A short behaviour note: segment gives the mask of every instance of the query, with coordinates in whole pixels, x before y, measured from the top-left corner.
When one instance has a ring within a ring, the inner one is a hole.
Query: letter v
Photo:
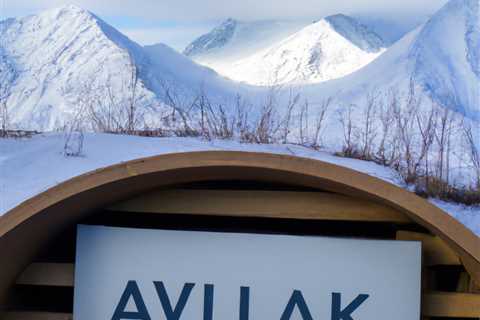
[[[161,303],[167,320],[179,320],[182,313],[186,304],[190,294],[195,284],[193,283],[185,283],[175,308],[173,308],[165,288],[163,282],[154,282],[154,285]]]

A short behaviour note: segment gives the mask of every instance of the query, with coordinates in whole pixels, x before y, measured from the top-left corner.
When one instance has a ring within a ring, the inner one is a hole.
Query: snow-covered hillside
[[[271,37],[258,43],[254,50],[240,41],[232,45],[234,37],[247,37],[245,29],[242,36],[237,33],[237,21],[229,20],[208,34],[201,37],[195,41],[185,50],[185,54],[191,56],[195,61],[208,66],[231,79],[257,85],[265,85],[315,83],[337,78],[347,75],[369,63],[384,51],[384,44],[380,37],[352,18],[339,14],[321,20],[308,25],[296,32],[280,40],[273,42]],[[275,33],[278,38],[286,33],[282,30]],[[266,46],[266,42],[271,42]]]
[[[473,119],[479,119],[480,113],[480,75],[479,71],[480,51],[480,9],[478,0],[451,0],[425,23],[405,36],[372,62],[363,68],[352,74],[339,79],[303,88],[303,92],[305,96],[325,97],[329,96],[337,98],[345,103],[355,103],[364,98],[366,92],[387,92],[391,89],[406,92],[411,82],[439,104],[466,115]]]
[[[409,59],[414,61],[413,74],[416,81],[422,85],[426,91],[445,105],[452,106],[455,110],[472,115],[480,115],[480,2],[476,0],[452,0],[428,21],[419,33],[409,52]]]
[[[100,134],[87,134],[85,138],[83,155],[79,157],[67,157],[63,156],[64,136],[60,134],[35,135],[32,139],[0,139],[0,216],[27,199],[60,183],[81,174],[118,163],[139,158],[163,154],[193,151],[222,150],[260,152],[291,155],[324,161],[359,171],[397,185],[407,187],[402,184],[400,177],[394,170],[378,165],[372,162],[337,157],[325,152],[321,152],[295,145],[274,145],[246,144],[224,140],[207,141],[194,138],[146,138],[131,136]],[[442,208],[468,227],[480,236],[480,207],[466,207],[452,203],[448,203],[436,200],[431,200],[434,204]]]
[[[8,101],[10,122],[14,127],[44,130],[50,130],[60,127],[71,118],[82,97],[89,96],[105,100],[109,93],[114,93],[117,101],[128,99],[135,82],[137,104],[143,106],[157,105],[162,96],[162,88],[166,82],[174,82],[176,86],[196,89],[201,85],[208,91],[220,94],[232,86],[210,69],[199,66],[165,46],[145,49],[122,34],[93,14],[75,6],[70,5],[22,18],[0,21],[0,37],[4,47],[0,50],[2,74],[2,87],[8,87],[9,95]],[[108,104],[106,101],[100,101],[100,108]],[[133,73],[138,77],[138,81],[132,79]]]

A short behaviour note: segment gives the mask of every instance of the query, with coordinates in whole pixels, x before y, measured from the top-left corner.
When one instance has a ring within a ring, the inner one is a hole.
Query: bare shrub
[[[281,128],[280,130],[282,131],[281,138],[282,143],[287,143],[289,140],[289,134],[291,133],[292,119],[292,118],[294,111],[300,100],[300,94],[296,93],[295,94],[291,88],[289,91],[289,96],[286,108],[285,116],[281,123]]]
[[[438,179],[442,181],[444,180],[448,183],[450,175],[450,157],[451,139],[452,133],[454,129],[454,114],[448,107],[444,107],[436,113],[437,117],[437,128],[435,131],[435,138],[438,151],[437,154],[437,163],[436,168],[437,172],[436,175]]]
[[[373,145],[377,135],[376,127],[375,125],[377,113],[378,103],[378,93],[375,91],[366,94],[366,103],[364,108],[362,108],[362,115],[359,122],[359,127],[357,127],[359,139],[359,145],[358,149],[360,150],[361,156],[364,159],[369,160],[373,159],[372,151],[374,147]]]
[[[478,146],[479,144],[478,140],[479,136],[476,137],[474,132],[473,125],[467,121],[463,121],[463,132],[464,140],[466,144],[467,152],[470,162],[475,172],[476,176],[476,185],[477,189],[480,189],[480,151]],[[477,129],[477,135],[478,133],[478,127]]]
[[[315,110],[312,117],[310,111],[311,107],[307,99],[301,106],[298,121],[299,139],[298,144],[313,149],[320,149],[323,143],[322,138],[322,133],[325,126],[328,113],[333,99],[331,98],[327,98],[313,108]]]
[[[309,134],[309,105],[308,100],[305,100],[301,107],[300,111],[299,122],[299,144],[303,145],[307,145],[308,138]]]
[[[394,110],[392,110],[395,121],[395,133],[398,140],[399,154],[398,161],[394,165],[403,176],[407,183],[413,183],[418,176],[418,171],[425,155],[417,152],[416,145],[417,132],[416,127],[416,119],[421,101],[421,99],[414,87],[413,83],[411,83],[404,105],[396,105]]]
[[[266,144],[275,142],[276,127],[275,122],[276,124],[276,116],[275,111],[272,104],[267,103],[261,108],[260,115],[255,125],[255,143],[261,143]]]
[[[84,141],[84,106],[79,106],[71,120],[67,123],[64,129],[64,143],[63,150],[64,156],[71,157],[78,157],[83,155]]]
[[[438,111],[438,106],[432,104],[431,108],[427,110],[419,110],[416,115],[417,128],[420,135],[421,140],[420,141],[418,161],[417,166],[421,166],[420,161],[424,160],[423,168],[424,172],[423,174],[425,178],[425,185],[424,187],[427,191],[430,187],[430,179],[431,175],[429,163],[429,156],[434,140],[436,129],[436,115]]]
[[[161,98],[170,110],[170,112],[162,118],[163,123],[166,127],[173,128],[178,136],[198,136],[198,132],[193,129],[190,124],[190,118],[189,114],[194,109],[197,102],[198,96],[194,97],[193,99],[187,94],[181,92],[174,82],[163,81],[161,84]]]
[[[310,143],[310,147],[315,149],[319,149],[322,147],[323,143],[321,136],[323,129],[324,129],[327,116],[329,110],[333,100],[330,96],[322,102],[319,106],[318,111],[317,109],[317,114],[314,125],[314,129],[312,137]]]
[[[125,131],[128,133],[134,131],[140,120],[138,102],[143,97],[139,95],[139,71],[134,62],[132,56],[129,60],[128,68],[130,71],[130,76],[128,81],[125,85],[126,95],[126,100],[122,106],[125,110],[127,116],[126,117]]]
[[[68,157],[78,157],[83,155],[84,139],[84,132],[81,130],[74,131],[70,129],[69,128],[65,135],[65,139],[63,151],[64,155]]]
[[[279,121],[279,114],[277,113],[278,107],[278,96],[280,88],[276,86],[270,87],[266,98],[260,109],[258,116],[254,124],[254,130],[253,130],[255,142],[258,143],[263,143],[265,144],[277,142],[277,135],[281,128],[281,121]]]
[[[343,145],[341,154],[344,156],[349,157],[359,158],[358,153],[359,155],[358,149],[355,143],[355,135],[354,137],[355,128],[353,120],[353,111],[354,105],[348,105],[348,106],[338,111],[339,119],[341,125],[343,130]]]
[[[7,137],[8,133],[9,121],[9,117],[7,105],[6,101],[0,98],[0,137]]]
[[[254,132],[252,128],[251,121],[249,115],[251,115],[251,105],[246,101],[238,94],[235,99],[234,123],[235,130],[235,134],[239,141],[247,143],[252,143],[256,141]]]
[[[383,165],[391,166],[398,161],[398,138],[395,132],[395,127],[396,123],[393,110],[397,110],[399,107],[399,98],[397,90],[390,89],[385,101],[379,105],[377,115],[380,123],[378,148],[375,157],[375,161]]]
[[[11,89],[12,82],[19,76],[13,65],[9,63],[5,56],[0,47],[0,137],[7,137],[9,132],[10,123],[9,115],[8,100],[12,92]]]

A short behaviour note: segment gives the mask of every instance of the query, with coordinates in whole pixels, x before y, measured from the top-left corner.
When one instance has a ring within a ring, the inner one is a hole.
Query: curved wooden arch
[[[291,156],[260,153],[224,151],[210,151],[161,155],[127,162],[96,170],[71,179],[52,188],[24,202],[0,218],[0,303],[6,298],[8,290],[18,274],[26,266],[41,247],[63,228],[85,217],[92,209],[107,205],[154,188],[181,183],[210,180],[226,180],[237,179],[280,182],[318,188],[352,196],[366,198],[389,206],[409,216],[412,220],[428,229],[441,238],[457,253],[474,280],[480,284],[480,239],[456,220],[440,209],[410,192],[389,183],[356,171],[321,161]]]

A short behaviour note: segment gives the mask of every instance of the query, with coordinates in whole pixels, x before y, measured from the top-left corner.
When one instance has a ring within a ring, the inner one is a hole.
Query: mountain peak
[[[92,13],[87,10],[76,5],[71,4],[68,4],[61,6],[41,12],[39,15],[42,16],[47,16],[55,19],[66,18],[74,16],[96,17]]]
[[[344,20],[355,21],[355,19],[351,17],[341,13],[337,13],[339,14],[335,14],[325,17],[325,20],[330,21],[340,20]]]
[[[67,12],[86,12],[88,11],[83,8],[73,4],[67,4],[60,6],[53,9],[52,10],[62,11]]]
[[[377,34],[366,26],[360,23],[355,19],[349,16],[342,14],[334,14],[323,19],[328,22],[335,31],[361,49],[368,52],[377,52],[386,47],[386,46],[382,38]]]
[[[226,45],[232,38],[238,25],[238,21],[232,18],[228,18],[210,32],[200,37],[193,42],[185,48],[184,53],[187,56],[193,56],[207,52],[217,48],[220,48]]]
[[[235,19],[230,17],[228,18],[222,22],[219,28],[223,27],[227,27],[233,25],[235,25],[239,22]]]

